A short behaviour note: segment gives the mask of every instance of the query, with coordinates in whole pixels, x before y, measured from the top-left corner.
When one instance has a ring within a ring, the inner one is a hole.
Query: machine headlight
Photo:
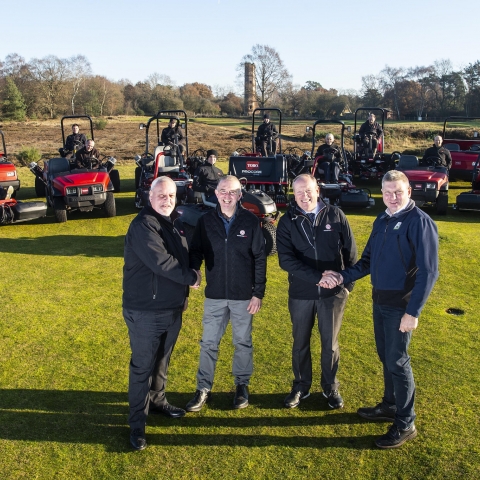
[[[67,187],[66,190],[67,195],[75,195],[77,194],[77,190],[76,187]]]
[[[430,182],[426,183],[426,189],[434,189],[436,188],[436,184],[435,183],[431,183]]]
[[[104,192],[103,191],[103,185],[101,184],[97,184],[99,185],[93,185],[92,189],[94,193]]]

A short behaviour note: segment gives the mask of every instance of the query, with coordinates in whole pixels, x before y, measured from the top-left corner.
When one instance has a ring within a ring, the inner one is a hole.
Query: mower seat
[[[402,155],[400,158],[398,165],[398,170],[404,170],[416,168],[418,167],[418,159],[416,156],[412,155]]]
[[[158,163],[158,173],[179,172],[180,168],[178,163],[176,157],[170,155],[170,149],[166,149],[163,145],[161,146],[157,146],[155,150],[154,155],[155,161],[160,154],[160,157]]]
[[[49,175],[53,177],[61,174],[70,172],[70,161],[66,158],[51,158],[48,163],[48,167]]]
[[[455,143],[446,143],[442,146],[445,148],[449,150],[450,151],[460,151],[460,147],[459,144]]]

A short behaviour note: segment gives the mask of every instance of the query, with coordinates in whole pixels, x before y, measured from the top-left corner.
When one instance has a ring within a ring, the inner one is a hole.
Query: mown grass
[[[357,407],[376,403],[382,396],[382,375],[375,351],[371,322],[370,288],[368,280],[359,281],[349,300],[340,337],[342,357],[339,375],[346,408],[331,412],[320,394],[318,362],[318,332],[313,335],[315,379],[311,397],[295,410],[285,410],[281,403],[291,384],[291,339],[286,274],[278,268],[277,257],[269,257],[267,292],[262,310],[254,320],[255,371],[251,384],[251,407],[240,411],[232,411],[233,384],[230,372],[232,353],[230,328],[222,342],[212,402],[201,412],[176,420],[150,416],[147,429],[148,448],[143,452],[131,452],[128,443],[127,409],[128,337],[121,313],[123,236],[136,213],[133,204],[133,164],[120,166],[124,191],[117,195],[118,217],[108,219],[96,214],[72,214],[66,224],[56,224],[50,210],[47,218],[35,222],[0,227],[0,256],[3,278],[0,342],[0,478],[113,478],[151,479],[230,478],[420,479],[479,478],[479,345],[478,301],[480,290],[476,277],[478,266],[478,213],[449,212],[447,217],[435,217],[440,231],[440,278],[422,315],[410,349],[417,383],[418,438],[396,451],[380,451],[373,446],[373,439],[384,432],[387,424],[366,423],[355,414]],[[203,296],[201,291],[191,293],[190,304],[171,364],[167,397],[172,404],[183,405],[193,396],[198,358]],[[377,185],[373,187],[378,206],[368,211],[346,211],[361,250],[367,239],[373,218],[382,209]],[[22,185],[18,198],[34,198],[33,177],[24,167],[20,169]],[[448,307],[462,308],[465,314],[456,318],[445,312]],[[455,184],[457,194],[468,184]]]

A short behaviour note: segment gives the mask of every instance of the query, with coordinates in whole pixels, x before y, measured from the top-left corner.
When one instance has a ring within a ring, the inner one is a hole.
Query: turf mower
[[[447,168],[438,164],[439,158],[435,157],[429,157],[421,161],[420,165],[417,157],[412,155],[402,155],[397,165],[397,169],[403,172],[407,177],[409,181],[411,189],[411,197],[415,202],[418,207],[431,206],[435,207],[437,215],[447,215],[448,199],[449,180]]]
[[[390,154],[385,153],[384,148],[384,133],[378,138],[374,135],[366,135],[363,139],[359,132],[361,125],[372,112],[381,123],[382,131],[384,130],[384,126],[388,111],[387,109],[375,107],[361,107],[356,109],[354,116],[354,130],[353,139],[354,143],[353,160],[350,166],[354,175],[364,179],[381,179],[386,172],[395,168],[395,164],[401,156],[400,152],[394,152]],[[377,141],[377,148],[375,153],[372,143],[374,139]]]
[[[479,154],[474,164],[472,176],[472,187],[471,191],[462,193],[457,196],[456,203],[452,206],[457,210],[463,210],[480,211],[480,154]]]
[[[453,178],[467,181],[471,180],[477,157],[480,152],[480,117],[472,117],[452,116],[446,118],[444,122],[442,135],[443,139],[443,146],[450,151],[452,159],[452,164],[450,170],[450,177]]]
[[[12,186],[5,188],[0,185],[0,225],[4,225],[23,222],[40,218],[45,216],[47,211],[47,205],[43,202],[21,202],[11,197],[14,191]]]
[[[351,155],[345,151],[344,144],[345,130],[349,131],[350,127],[346,127],[343,121],[336,120],[316,120],[312,127],[307,127],[307,132],[312,131],[312,152],[314,159],[311,172],[317,180],[320,190],[320,194],[322,198],[332,204],[342,208],[349,207],[368,208],[376,204],[371,195],[370,190],[363,188],[357,188],[352,181],[352,175],[349,169],[349,159],[351,159]],[[316,129],[318,125],[329,125],[329,129],[339,131],[340,145],[335,148],[325,148],[322,155],[317,155],[316,153]],[[332,181],[326,178],[325,168],[337,168],[339,172],[338,175],[338,181]]]
[[[10,161],[8,160],[4,134],[0,129],[2,151],[0,151],[0,187],[7,189],[11,185],[13,189],[12,198],[15,198],[17,192],[20,188],[20,181],[18,177],[15,165]]]
[[[184,155],[188,158],[188,120],[186,112],[182,110],[160,110],[145,123],[140,123],[139,130],[145,130],[145,150],[143,154],[135,156],[135,161],[137,165],[135,172],[135,207],[142,208],[149,203],[149,194],[153,180],[160,176],[169,176],[177,184],[177,204],[185,203],[187,196],[187,192],[192,183],[191,177],[186,170],[186,164]],[[161,140],[161,120],[169,120],[174,117],[185,131],[184,152],[176,136],[171,144],[166,145]],[[156,126],[156,136],[152,142],[150,138],[152,123]],[[152,148],[149,143],[153,143]]]
[[[29,168],[35,176],[35,189],[38,196],[46,196],[47,204],[53,208],[57,222],[62,223],[67,221],[67,213],[77,210],[83,212],[89,212],[95,209],[102,209],[107,217],[114,217],[116,213],[116,206],[113,192],[119,188],[119,173],[114,168],[116,161],[115,157],[104,157],[100,159],[92,158],[87,168],[76,168],[73,158],[58,157],[44,161],[43,168],[35,162],[30,163]],[[65,119],[76,118],[88,118],[90,122],[90,131],[92,140],[94,139],[93,132],[93,124],[89,116],[67,116],[62,118],[62,135],[65,142],[63,123]]]
[[[277,108],[257,108],[253,111],[251,132],[252,138],[252,151],[242,148],[235,151],[229,159],[229,166],[228,173],[239,178],[244,178],[246,183],[245,187],[247,191],[254,191],[258,190],[267,194],[275,202],[278,207],[284,207],[288,204],[287,196],[289,187],[288,160],[286,156],[282,154],[281,134],[282,112]],[[267,142],[272,153],[268,156],[263,156],[260,152],[259,140],[255,126],[255,114],[258,112],[276,112],[278,116],[278,136],[276,150],[272,144],[273,138],[267,138]]]

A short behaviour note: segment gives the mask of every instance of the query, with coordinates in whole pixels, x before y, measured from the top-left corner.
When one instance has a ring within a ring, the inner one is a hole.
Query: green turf
[[[478,225],[480,213],[449,212],[447,217],[435,217],[440,231],[440,278],[423,313],[411,347],[417,390],[418,438],[395,451],[380,451],[373,446],[373,439],[384,432],[388,425],[367,423],[355,414],[357,407],[375,404],[382,395],[382,376],[373,341],[369,280],[359,280],[349,300],[340,337],[342,358],[339,375],[346,408],[331,412],[320,394],[318,363],[318,332],[313,335],[315,378],[312,395],[293,411],[282,408],[282,400],[291,387],[291,339],[286,274],[278,268],[277,256],[269,258],[267,291],[262,310],[254,320],[255,372],[251,382],[251,407],[240,411],[232,411],[233,383],[230,372],[232,353],[230,328],[222,342],[212,403],[199,413],[176,420],[150,416],[146,433],[149,446],[144,452],[131,452],[128,445],[127,406],[128,338],[121,311],[123,237],[136,212],[133,203],[133,164],[120,167],[124,191],[117,196],[118,217],[107,219],[96,213],[73,213],[65,224],[56,224],[50,209],[46,218],[35,222],[0,227],[0,261],[3,280],[0,344],[0,478],[81,479],[227,478],[424,479],[479,479],[479,328],[477,302],[480,295],[478,275]],[[192,291],[183,327],[171,364],[167,399],[181,407],[193,396],[198,358],[203,291]],[[346,211],[361,250],[365,243],[374,217],[381,209],[378,186],[373,187],[378,202],[374,210]],[[20,169],[22,185],[18,198],[34,198],[33,177],[25,167]],[[466,313],[456,318],[444,312],[448,307],[462,308]],[[454,184],[449,203],[467,184]]]

